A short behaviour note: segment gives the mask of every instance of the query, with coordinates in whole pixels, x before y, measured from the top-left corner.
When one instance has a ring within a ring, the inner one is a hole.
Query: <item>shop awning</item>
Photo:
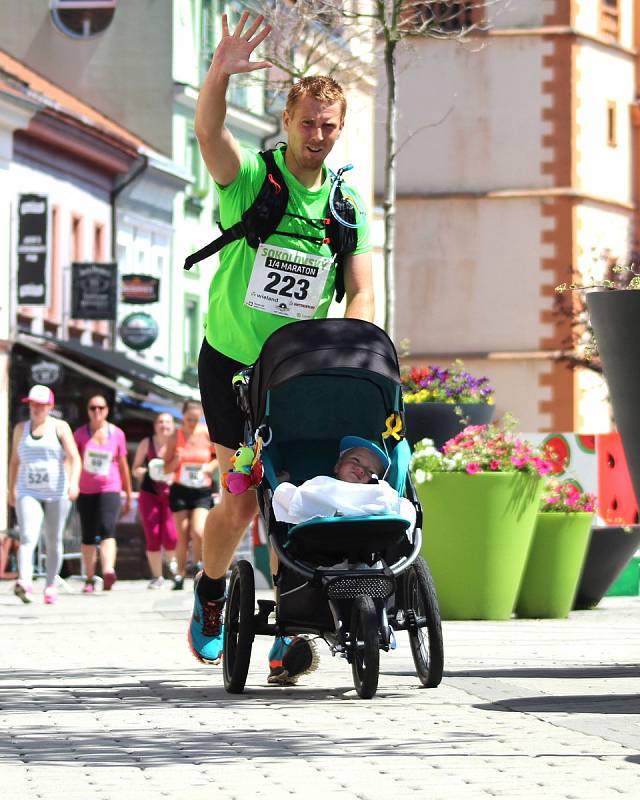
[[[52,359],[73,370],[138,402],[145,402],[165,399],[175,403],[181,403],[188,398],[200,398],[198,390],[165,374],[133,360],[120,352],[93,346],[84,345],[72,340],[56,341],[19,332],[15,341],[19,344]]]

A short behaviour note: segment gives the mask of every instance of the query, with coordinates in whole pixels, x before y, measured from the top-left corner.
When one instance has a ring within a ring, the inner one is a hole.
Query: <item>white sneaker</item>
[[[164,584],[164,579],[161,575],[160,577],[154,578],[149,582],[147,588],[152,590],[161,589]]]

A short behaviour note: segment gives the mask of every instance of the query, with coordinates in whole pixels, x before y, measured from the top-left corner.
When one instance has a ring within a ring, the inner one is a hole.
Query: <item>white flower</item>
[[[415,474],[415,480],[420,484],[424,483],[427,479],[427,475],[424,470],[420,469],[416,469]]]

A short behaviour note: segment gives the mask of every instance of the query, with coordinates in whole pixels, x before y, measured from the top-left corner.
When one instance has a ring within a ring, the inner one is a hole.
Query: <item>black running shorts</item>
[[[93,545],[102,540],[115,537],[117,523],[120,515],[121,505],[121,497],[119,492],[104,492],[91,494],[80,493],[76,502],[77,509],[80,519],[82,535],[82,543],[86,545]]]
[[[201,508],[210,509],[213,504],[212,492],[215,487],[188,487],[177,483],[173,483],[170,488],[169,495],[169,505],[172,512],[185,511],[190,511],[196,508]]]
[[[211,347],[205,337],[201,347],[198,364],[199,385],[204,413],[211,441],[235,451],[245,438],[244,427],[244,415],[237,404],[235,391],[232,384],[233,376],[247,365],[230,358]]]

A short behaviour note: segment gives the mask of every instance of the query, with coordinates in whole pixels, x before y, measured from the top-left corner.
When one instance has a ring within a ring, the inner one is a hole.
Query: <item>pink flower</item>
[[[495,471],[499,470],[500,466],[500,462],[498,460],[494,459],[489,463],[489,469]]]
[[[539,458],[534,458],[533,461],[535,467],[540,475],[549,474],[552,470],[552,466],[550,462]]]
[[[572,494],[567,496],[566,500],[566,504],[571,507],[575,507],[577,505],[579,497],[579,493],[577,494]]]
[[[475,462],[470,462],[466,467],[466,472],[471,475],[475,474],[481,471],[479,464]]]
[[[528,463],[527,458],[522,457],[518,456],[512,456],[510,460],[513,465],[518,468],[523,467]]]
[[[554,504],[558,503],[560,499],[559,496],[555,495],[549,495],[546,500],[547,504]]]

